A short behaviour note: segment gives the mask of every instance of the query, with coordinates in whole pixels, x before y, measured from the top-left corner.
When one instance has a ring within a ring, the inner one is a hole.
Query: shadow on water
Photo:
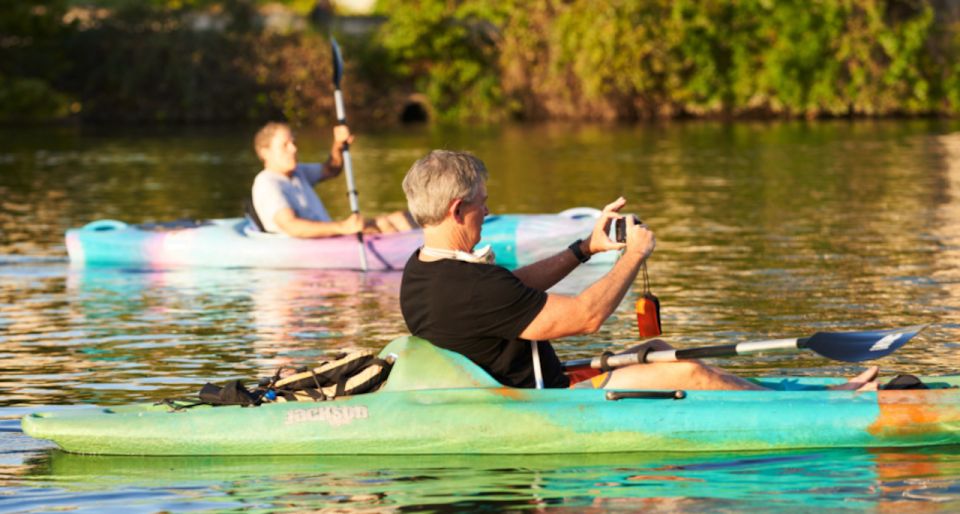
[[[694,512],[708,510],[742,511],[904,509],[910,512],[950,511],[960,508],[960,447],[935,450],[831,450],[782,453],[487,456],[241,457],[111,457],[74,455],[54,450],[36,453],[17,468],[7,468],[2,487],[15,495],[2,510],[27,510],[42,505],[47,508],[89,510],[94,504],[105,509],[138,506],[175,510],[248,510],[273,512],[311,510],[466,512],[510,509],[591,511],[602,510]]]

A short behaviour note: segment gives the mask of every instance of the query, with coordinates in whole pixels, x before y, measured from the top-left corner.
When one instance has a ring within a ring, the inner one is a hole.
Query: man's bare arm
[[[628,222],[628,248],[611,270],[606,275],[575,297],[550,294],[542,310],[520,335],[523,339],[536,340],[544,340],[573,335],[595,333],[620,303],[636,277],[641,265],[655,247],[655,237],[646,227],[633,225],[632,218]]]
[[[568,248],[555,255],[518,269],[513,272],[526,286],[544,291],[553,286],[572,272],[581,263]],[[586,255],[591,255],[582,249],[587,243],[581,240],[581,250]]]
[[[545,291],[567,276],[567,275],[581,263],[568,248],[557,254],[514,271],[514,273],[523,283],[529,287]],[[580,252],[588,257],[594,254],[606,251],[619,250],[626,246],[622,243],[611,241],[606,232],[610,222],[620,217],[617,212],[626,204],[626,200],[621,197],[605,206],[595,224],[592,233],[585,239],[580,242]]]
[[[337,176],[342,172],[344,163],[343,158],[343,149],[345,144],[349,145],[354,141],[354,137],[346,125],[336,125],[333,130],[334,138],[331,148],[330,155],[324,165],[324,169],[320,181],[326,180]]]
[[[363,218],[358,214],[354,214],[344,220],[324,222],[304,219],[297,217],[293,210],[288,207],[277,212],[274,217],[274,221],[284,234],[292,237],[303,238],[316,238],[352,234],[362,230],[363,224]]]

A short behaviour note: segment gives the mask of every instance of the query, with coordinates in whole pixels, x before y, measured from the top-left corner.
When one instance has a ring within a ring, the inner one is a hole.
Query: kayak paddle
[[[645,353],[608,354],[598,357],[567,361],[562,364],[567,369],[587,368],[608,369],[641,363],[670,362],[680,360],[715,357],[728,357],[766,352],[789,352],[807,349],[829,359],[848,362],[858,362],[880,358],[892,353],[928,326],[924,324],[895,329],[853,332],[818,332],[810,337],[762,341],[675,350],[649,351]]]
[[[333,78],[335,105],[338,124],[346,125],[346,119],[345,112],[340,84],[343,72],[343,62],[340,50],[335,38],[331,37],[331,41],[333,60]],[[349,143],[344,142],[342,147],[343,163],[346,173],[347,188],[351,211],[355,214],[359,214],[358,195],[355,185],[352,167],[352,161],[349,151]],[[362,230],[356,234],[359,246],[361,268],[364,272],[368,269]]]

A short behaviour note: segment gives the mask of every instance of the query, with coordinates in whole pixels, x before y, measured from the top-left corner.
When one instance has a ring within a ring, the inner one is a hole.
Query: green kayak
[[[140,455],[466,454],[534,454],[557,453],[778,450],[807,448],[892,447],[960,444],[960,376],[924,377],[931,389],[869,392],[829,391],[824,386],[842,381],[834,378],[755,378],[772,391],[688,391],[684,392],[514,389],[502,386],[465,358],[411,336],[392,341],[380,354],[397,358],[387,383],[376,392],[324,402],[271,403],[256,407],[197,407],[176,412],[163,405],[141,405],[32,414],[22,418],[23,431],[35,438],[51,440],[68,452],[95,454]]]

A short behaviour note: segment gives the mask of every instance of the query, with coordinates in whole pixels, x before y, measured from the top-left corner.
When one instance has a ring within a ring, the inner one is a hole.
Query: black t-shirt
[[[440,347],[461,353],[483,368],[502,384],[514,387],[535,388],[531,342],[518,337],[545,305],[548,294],[528,287],[507,269],[496,265],[471,263],[448,259],[422,263],[417,250],[408,261],[403,272],[400,294],[401,311],[408,328],[413,335],[423,338]],[[538,345],[545,387],[564,388],[569,386],[569,381],[555,352],[548,341]]]

